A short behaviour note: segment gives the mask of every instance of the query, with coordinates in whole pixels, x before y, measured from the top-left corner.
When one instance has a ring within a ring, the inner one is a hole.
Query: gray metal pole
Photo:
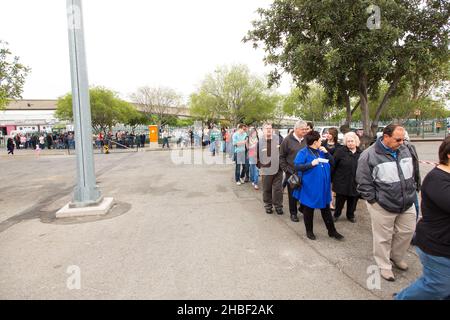
[[[103,200],[100,192],[96,185],[92,141],[92,136],[91,113],[89,95],[89,89],[85,51],[81,0],[67,0],[68,29],[71,71],[73,106],[73,113],[75,132],[75,137],[77,160],[77,185],[74,191],[73,201],[69,207],[85,207],[98,204]]]

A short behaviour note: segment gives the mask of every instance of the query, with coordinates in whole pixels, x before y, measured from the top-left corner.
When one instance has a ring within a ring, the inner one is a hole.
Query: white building
[[[57,100],[19,100],[11,102],[7,105],[5,110],[0,111],[0,136],[10,135],[11,131],[32,132],[49,132],[58,122],[55,116],[56,106]]]

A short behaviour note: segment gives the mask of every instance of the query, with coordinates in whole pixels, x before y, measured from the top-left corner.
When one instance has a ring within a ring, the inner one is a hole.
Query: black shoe
[[[273,209],[271,208],[266,208],[266,213],[269,214],[273,214]]]
[[[345,237],[344,236],[340,234],[336,231],[332,232],[327,233],[329,234],[329,237],[335,238],[337,240],[341,240]]]
[[[311,240],[316,240],[316,237],[313,232],[307,232],[307,238]]]
[[[349,221],[352,223],[356,223],[356,219],[354,217],[352,218],[348,218],[348,222]]]
[[[339,218],[339,217],[334,216],[333,219],[334,222],[337,222]]]
[[[291,213],[290,219],[291,217],[291,221],[295,222],[299,222],[299,219],[297,215],[292,215]]]
[[[276,213],[279,215],[283,215],[284,214],[283,209],[276,209]]]

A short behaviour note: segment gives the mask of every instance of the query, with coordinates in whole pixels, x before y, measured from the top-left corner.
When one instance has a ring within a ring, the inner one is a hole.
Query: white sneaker
[[[237,182],[236,185],[240,186],[242,183],[241,182]]]
[[[241,185],[242,184],[246,183],[245,182],[243,178],[240,178]]]
[[[254,188],[255,190],[259,190],[259,189],[258,185],[254,184]]]

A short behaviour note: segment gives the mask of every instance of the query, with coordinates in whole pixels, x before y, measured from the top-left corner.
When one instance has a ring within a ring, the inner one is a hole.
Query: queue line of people
[[[447,202],[450,198],[450,138],[445,139],[439,150],[440,165],[427,176],[422,187],[422,218],[419,219],[418,193],[421,182],[417,152],[409,142],[408,134],[402,126],[393,124],[384,128],[383,136],[363,152],[360,148],[359,136],[352,132],[345,133],[343,145],[337,143],[337,131],[330,130],[328,137],[323,143],[319,133],[311,129],[305,121],[298,121],[293,130],[283,139],[274,133],[269,123],[264,124],[261,136],[257,135],[256,164],[262,179],[262,196],[266,214],[273,214],[273,208],[279,216],[283,214],[283,173],[286,181],[296,173],[302,182],[301,187],[292,189],[288,183],[289,210],[292,222],[299,222],[298,213],[303,213],[307,239],[316,240],[313,228],[314,209],[319,209],[330,237],[340,241],[345,238],[336,230],[335,223],[342,214],[343,206],[347,203],[346,217],[352,224],[357,222],[355,214],[359,199],[365,200],[371,220],[373,239],[373,255],[382,278],[388,281],[396,281],[392,268],[404,271],[409,270],[405,258],[415,233],[418,220],[415,242],[418,246],[418,253],[424,266],[424,273],[418,281],[397,295],[396,299],[433,298],[441,299],[450,298],[450,206]],[[250,147],[255,148],[255,140],[251,144],[246,125],[239,125],[232,138],[234,150],[236,184],[241,185],[244,180]],[[332,213],[332,191],[336,194],[334,217]],[[439,191],[432,190],[430,183],[438,180]]]

